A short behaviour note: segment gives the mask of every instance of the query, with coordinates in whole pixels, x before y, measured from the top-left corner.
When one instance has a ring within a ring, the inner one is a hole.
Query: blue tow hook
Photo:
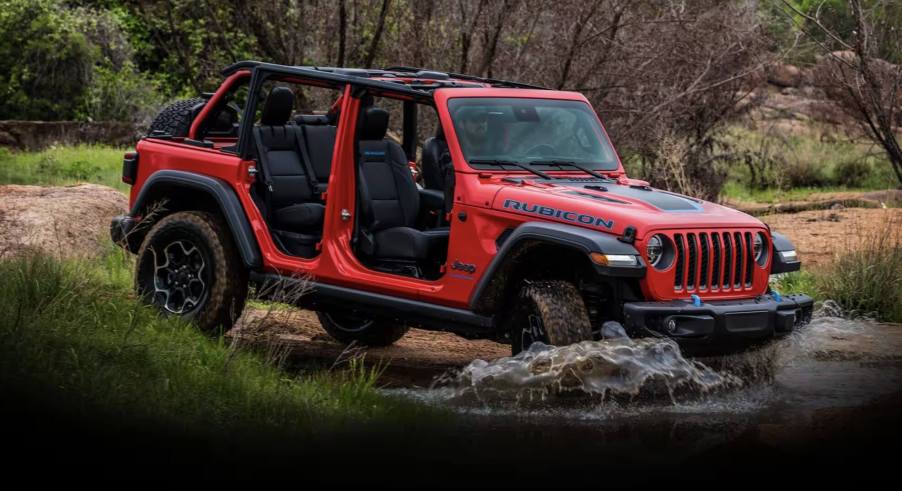
[[[692,302],[695,307],[701,307],[702,303],[701,298],[696,294],[692,294],[691,297]]]
[[[782,296],[778,291],[774,290],[771,294],[772,298],[777,302],[782,302]]]

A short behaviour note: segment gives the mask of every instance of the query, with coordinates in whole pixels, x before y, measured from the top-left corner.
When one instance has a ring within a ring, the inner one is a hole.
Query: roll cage
[[[415,121],[417,102],[434,106],[433,91],[440,88],[463,87],[547,89],[543,87],[502,80],[402,66],[391,67],[383,69],[356,69],[308,66],[287,66],[255,61],[243,61],[231,65],[222,71],[223,76],[232,77],[243,71],[250,71],[249,93],[258,94],[266,81],[276,77],[295,79],[301,82],[339,89],[350,84],[352,96],[362,96],[365,92],[375,96],[389,95],[404,100],[405,122],[403,148],[410,155],[415,144],[415,138],[412,126]],[[254,158],[253,132],[253,124],[241,124],[236,151],[244,159]],[[254,121],[259,102],[258,97],[250,97],[244,111],[243,121]]]

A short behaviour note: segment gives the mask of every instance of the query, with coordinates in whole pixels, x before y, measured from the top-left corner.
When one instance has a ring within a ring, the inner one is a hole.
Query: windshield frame
[[[524,158],[520,161],[541,171],[571,174],[584,172],[576,168],[552,163],[552,161],[572,161],[598,172],[615,175],[624,173],[619,154],[611,141],[603,124],[591,105],[581,94],[569,92],[522,90],[484,90],[477,94],[475,89],[457,89],[452,92],[471,92],[467,94],[446,94],[442,97],[437,92],[437,105],[443,109],[443,125],[450,144],[453,136],[453,145],[457,147],[457,153],[461,162],[467,164],[462,170],[484,172],[512,173],[525,173],[520,169],[508,169],[501,167],[476,164],[471,164],[469,160],[485,160],[483,155],[471,155],[468,159],[458,130],[462,129],[463,122],[457,122],[452,115],[460,109],[461,100],[473,101],[480,99],[523,101],[529,100],[555,102],[581,105],[578,109],[584,109],[587,116],[587,127],[601,147],[600,152],[610,154],[606,162],[593,162],[576,158],[571,155],[538,155],[533,158]],[[498,155],[497,158],[511,159],[512,155]]]

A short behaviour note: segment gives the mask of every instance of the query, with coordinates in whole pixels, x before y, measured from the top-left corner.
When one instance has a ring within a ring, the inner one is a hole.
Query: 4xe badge
[[[468,273],[470,274],[475,273],[477,267],[473,264],[463,263],[459,260],[455,260],[451,265],[451,269]]]

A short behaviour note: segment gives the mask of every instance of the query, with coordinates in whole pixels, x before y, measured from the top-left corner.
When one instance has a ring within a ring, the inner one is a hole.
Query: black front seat
[[[421,160],[424,188],[432,190],[441,191],[444,196],[444,213],[450,213],[453,203],[453,194],[455,175],[448,148],[440,127],[436,136],[428,139],[424,143]]]
[[[274,229],[305,233],[320,233],[324,215],[324,205],[318,202],[315,193],[315,175],[311,181],[312,174],[309,163],[305,161],[304,151],[299,147],[304,143],[299,140],[299,127],[288,124],[293,107],[294,95],[288,87],[274,87],[267,97],[263,109],[260,126],[253,129],[263,173],[263,181],[267,189],[266,212]]]
[[[438,255],[443,248],[447,248],[448,229],[424,231],[413,228],[420,210],[419,193],[408,166],[407,157],[399,145],[391,141],[384,140],[388,126],[389,114],[383,108],[371,107],[366,110],[360,129],[359,192],[361,208],[361,251],[374,258],[418,261]]]

